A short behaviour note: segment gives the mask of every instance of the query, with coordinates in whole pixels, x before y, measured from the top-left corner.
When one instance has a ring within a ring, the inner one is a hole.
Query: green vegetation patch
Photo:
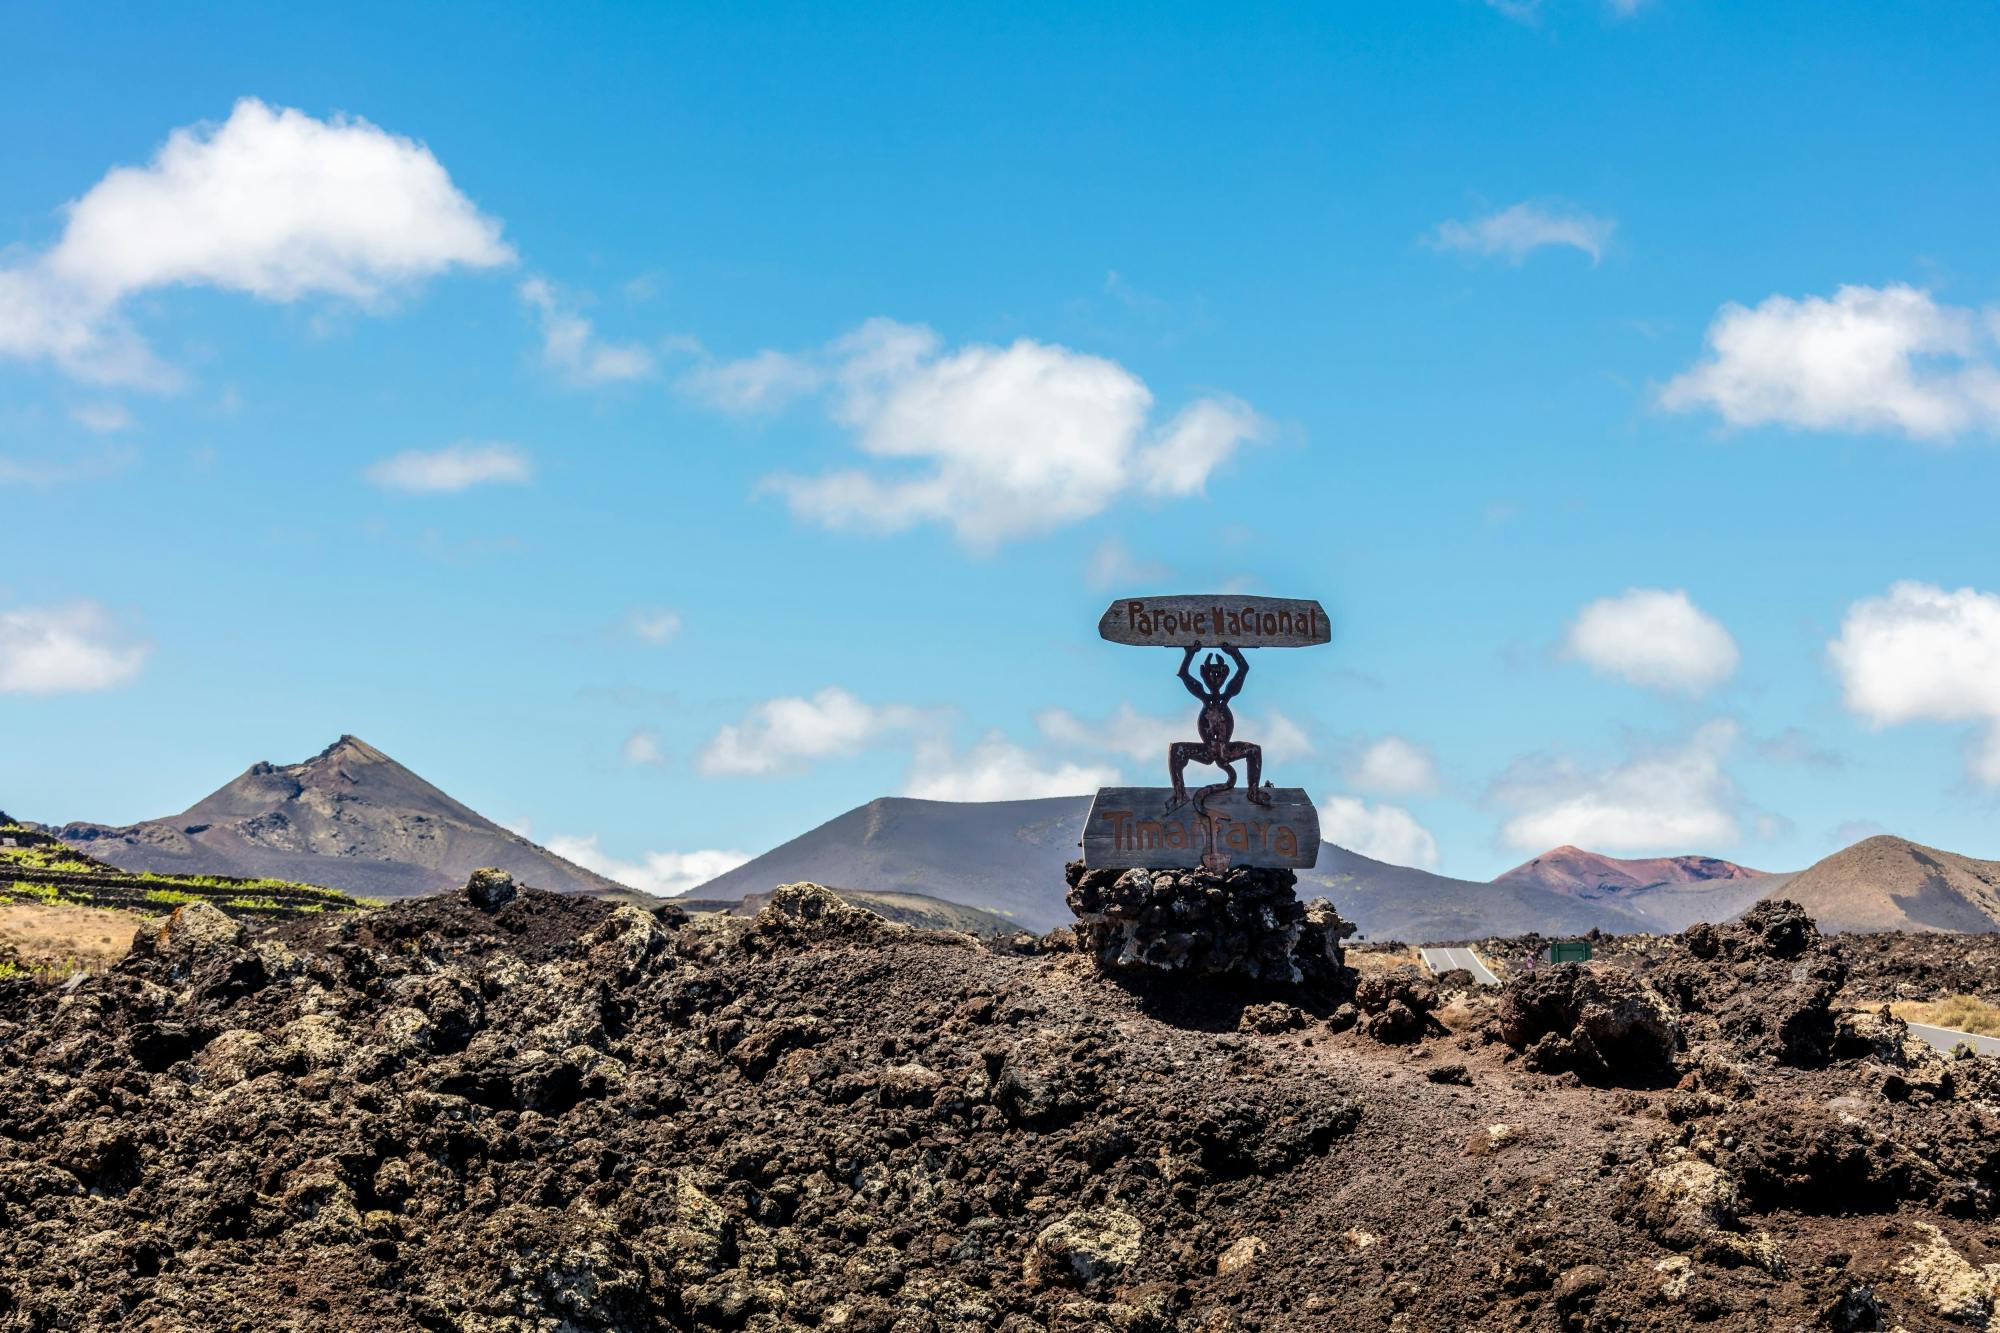
[[[62,843],[0,847],[0,864],[9,864],[26,869],[80,873],[93,873],[102,868],[82,859]]]

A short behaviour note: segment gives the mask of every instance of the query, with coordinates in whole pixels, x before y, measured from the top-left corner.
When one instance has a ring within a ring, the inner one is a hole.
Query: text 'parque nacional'
[[[1317,601],[1260,597],[1179,595],[1167,597],[1122,599],[1112,604],[1100,619],[1099,634],[1109,641],[1136,646],[1232,645],[1238,648],[1313,646],[1331,641],[1331,625],[1324,610]]]

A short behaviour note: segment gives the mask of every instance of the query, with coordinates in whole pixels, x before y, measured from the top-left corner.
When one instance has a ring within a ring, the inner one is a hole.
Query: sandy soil
[[[125,955],[138,928],[148,919],[131,912],[25,901],[0,904],[0,952],[11,951],[21,965],[32,969],[71,972],[79,967],[94,972],[105,970]]]

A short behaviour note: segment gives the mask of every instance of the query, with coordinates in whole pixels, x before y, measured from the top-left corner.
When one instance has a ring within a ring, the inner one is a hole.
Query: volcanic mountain
[[[951,802],[884,797],[844,813],[690,892],[689,898],[736,900],[787,883],[808,880],[836,888],[918,894],[988,909],[1038,933],[1069,921],[1062,867],[1077,855],[1089,796],[997,802]]]
[[[1756,870],[1722,859],[1699,855],[1622,859],[1564,844],[1498,876],[1493,883],[1535,887],[1586,902],[1613,904],[1647,921],[1652,929],[1679,930],[1698,920],[1718,921],[1730,918],[1785,885],[1787,877]]]
[[[405,897],[458,888],[475,867],[500,867],[525,883],[555,891],[637,900],[645,896],[560,857],[472,811],[379,750],[352,736],[345,736],[304,763],[280,766],[261,762],[179,815],[121,827],[76,822],[52,831],[89,855],[124,870],[284,878],[377,897]]]
[[[731,900],[806,879],[842,889],[919,893],[1000,913],[1023,927],[1040,932],[1070,922],[1062,867],[1077,855],[1090,797],[1079,796],[1004,802],[950,802],[885,797],[860,806],[691,891],[690,898]],[[1426,941],[1530,932],[1580,933],[1593,927],[1622,932],[1656,929],[1651,921],[1615,902],[1588,901],[1529,884],[1472,882],[1380,862],[1325,843],[1317,869],[1300,873],[1300,895],[1326,894],[1370,937]]]
[[[1917,930],[1983,933],[2000,931],[2000,862],[1980,860],[1924,846],[1898,837],[1883,835],[1868,838],[1824,859],[1789,879],[1784,891],[1827,929],[1850,931]]]

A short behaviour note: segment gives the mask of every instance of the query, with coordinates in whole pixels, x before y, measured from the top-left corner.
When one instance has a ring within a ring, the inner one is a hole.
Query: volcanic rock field
[[[347,916],[248,926],[198,902],[145,929],[125,962],[57,987],[0,979],[0,1328],[11,1330],[846,1330],[899,1333],[987,1330],[1958,1329],[1991,1327],[2000,1286],[2000,1073],[1991,1059],[1937,1055],[1884,1012],[1844,1008],[1848,951],[1784,903],[1668,940],[1646,968],[1553,967],[1481,993],[1391,969],[1352,971],[1332,936],[1332,966],[1301,985],[1107,975],[1067,931],[1003,943],[892,925],[811,885],[786,886],[752,919],[705,917],[539,892],[483,871],[461,892]]]

